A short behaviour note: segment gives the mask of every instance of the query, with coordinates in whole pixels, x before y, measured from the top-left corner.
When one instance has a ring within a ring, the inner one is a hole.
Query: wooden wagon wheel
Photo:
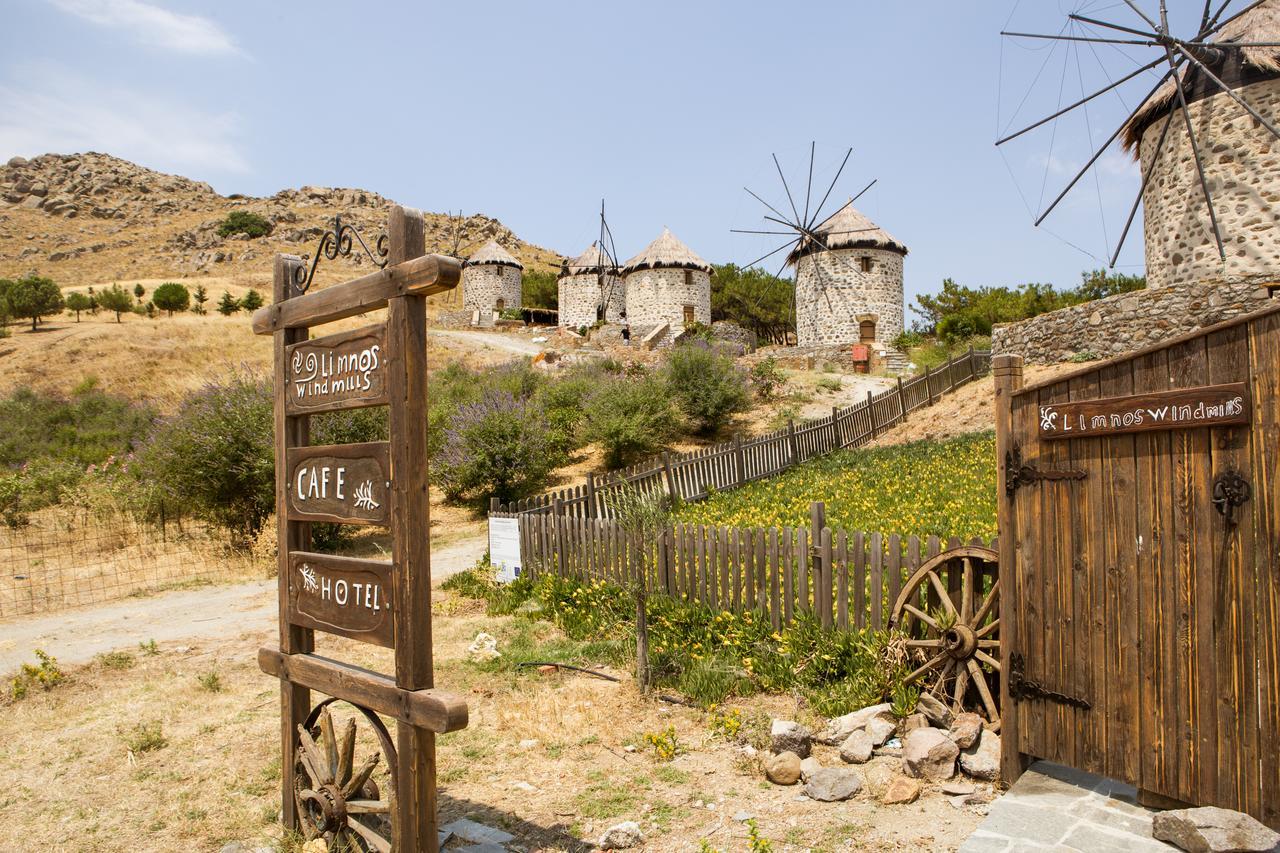
[[[914,668],[906,680],[946,702],[956,712],[974,710],[985,716],[993,730],[999,730],[1000,714],[994,697],[999,691],[999,600],[998,553],[983,547],[967,546],[948,550],[926,561],[909,579],[892,608],[890,626],[905,630]],[[984,591],[983,578],[993,577],[992,585]],[[943,580],[944,575],[954,585],[951,590]]]
[[[363,707],[352,705],[376,737],[376,749],[357,766],[355,757],[359,728],[356,715],[348,718],[339,737],[329,706],[340,700],[329,698],[314,707],[303,725],[298,725],[297,758],[294,793],[302,834],[307,839],[324,838],[329,850],[347,853],[387,853],[391,851],[396,808],[395,782],[397,757],[394,745],[385,726],[375,713]],[[385,765],[384,792],[373,778],[380,762]]]

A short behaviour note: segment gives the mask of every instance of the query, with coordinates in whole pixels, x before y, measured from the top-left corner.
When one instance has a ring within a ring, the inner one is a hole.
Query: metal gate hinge
[[[1005,462],[1006,466],[1005,488],[1007,496],[1013,496],[1019,487],[1044,480],[1084,480],[1087,475],[1086,471],[1077,469],[1057,470],[1043,470],[1023,464],[1020,447],[1006,452]]]
[[[1091,704],[1088,700],[1048,689],[1036,681],[1028,679],[1025,674],[1025,660],[1022,654],[1013,652],[1010,656],[1009,694],[1014,700],[1035,699],[1043,699],[1086,710],[1091,710]]]

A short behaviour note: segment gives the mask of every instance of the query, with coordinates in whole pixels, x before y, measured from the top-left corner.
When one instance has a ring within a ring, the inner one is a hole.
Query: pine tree
[[[193,293],[192,297],[195,304],[192,306],[191,311],[199,315],[204,315],[208,312],[204,305],[208,300],[207,289],[202,285],[197,285]]]
[[[264,304],[263,296],[256,290],[251,288],[240,301],[240,306],[246,311],[251,312],[256,310]]]
[[[139,305],[143,305],[143,297],[147,290],[139,283],[133,289],[134,295]]]
[[[229,316],[240,311],[240,304],[229,292],[225,290],[218,304],[217,311],[225,316]]]

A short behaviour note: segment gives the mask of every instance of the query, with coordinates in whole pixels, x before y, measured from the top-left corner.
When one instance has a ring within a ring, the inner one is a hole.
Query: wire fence
[[[0,618],[56,611],[172,589],[186,588],[216,581],[264,576],[270,567],[253,553],[231,548],[225,531],[188,520],[158,524],[142,523],[123,513],[100,514],[69,507],[54,507],[32,515],[28,524],[16,528],[0,527]]]

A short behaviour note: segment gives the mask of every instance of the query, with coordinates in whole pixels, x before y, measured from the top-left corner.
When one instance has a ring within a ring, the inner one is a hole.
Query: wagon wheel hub
[[[978,639],[976,633],[970,626],[963,624],[957,624],[943,632],[942,637],[943,647],[954,660],[961,661],[973,657],[978,647]]]
[[[340,790],[332,785],[324,785],[317,791],[309,790],[304,792],[301,797],[309,818],[319,833],[333,832],[345,826],[347,822],[346,802]]]

